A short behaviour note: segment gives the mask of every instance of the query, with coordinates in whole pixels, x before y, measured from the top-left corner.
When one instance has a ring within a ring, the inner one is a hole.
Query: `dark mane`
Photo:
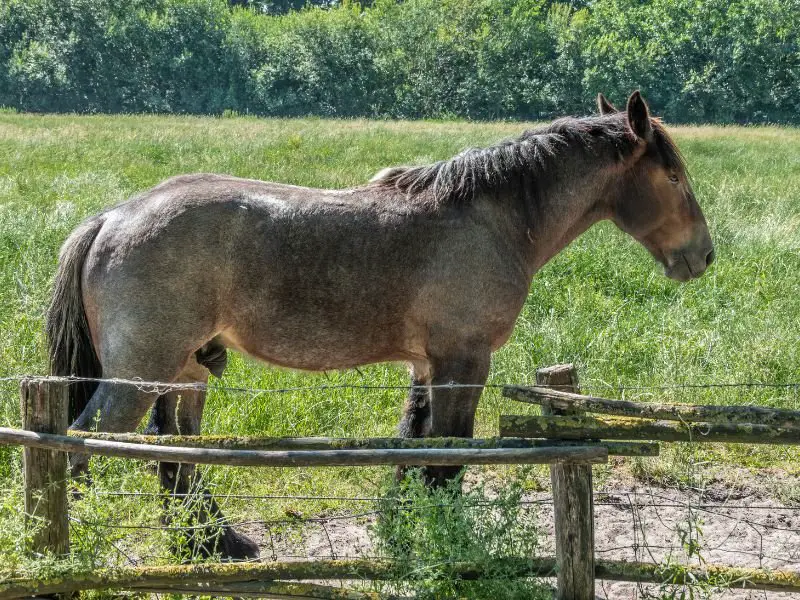
[[[558,175],[558,165],[556,159],[565,148],[578,149],[589,155],[609,154],[616,160],[621,160],[630,155],[635,147],[635,141],[622,113],[613,115],[578,118],[563,118],[545,126],[524,132],[521,136],[489,147],[468,149],[449,159],[422,166],[387,168],[377,174],[369,184],[414,194],[429,191],[425,198],[437,204],[464,204],[470,202],[477,194],[492,189],[496,190],[520,181],[520,177],[529,177],[543,185]],[[664,163],[673,168],[683,165],[683,159],[661,124],[654,121],[655,143]]]

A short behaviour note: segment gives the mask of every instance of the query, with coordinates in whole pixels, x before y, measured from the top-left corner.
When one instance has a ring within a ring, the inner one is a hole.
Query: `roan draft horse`
[[[344,369],[385,361],[407,362],[413,386],[400,427],[401,436],[472,436],[476,407],[489,371],[491,354],[507,341],[528,294],[533,276],[547,261],[598,220],[609,219],[643,245],[676,281],[700,277],[714,258],[713,244],[676,146],[659,120],[652,118],[640,93],[634,92],[621,112],[599,95],[600,116],[562,119],[488,148],[467,150],[450,159],[424,166],[387,168],[365,185],[343,190],[323,190],[209,174],[177,176],[80,224],[63,245],[47,322],[53,374],[92,378],[118,378],[168,382],[206,382],[210,372],[220,375],[228,347],[278,366],[313,371]],[[70,386],[76,430],[133,431],[152,406],[151,428],[158,433],[198,434],[205,397],[201,391],[164,394],[131,386],[89,382]],[[255,544],[226,526],[215,549],[231,559],[257,555]],[[160,465],[161,482],[168,490],[186,493],[193,482],[193,469]],[[426,473],[435,482],[454,476],[459,469],[432,467]],[[73,474],[87,469],[87,456],[72,456]],[[454,382],[477,387],[436,388]]]

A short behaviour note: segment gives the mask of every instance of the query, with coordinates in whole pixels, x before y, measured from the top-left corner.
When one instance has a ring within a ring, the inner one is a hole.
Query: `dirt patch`
[[[762,481],[743,481],[733,489],[712,483],[701,491],[668,489],[652,485],[636,485],[631,480],[611,482],[595,493],[595,545],[597,558],[662,563],[668,560],[687,563],[686,544],[689,536],[700,544],[702,558],[709,563],[800,572],[800,507],[787,505],[769,496]],[[371,511],[374,507],[361,504],[348,514],[339,514],[303,522],[274,525],[253,525],[245,532],[259,542],[264,560],[284,560],[298,558],[357,558],[375,556],[369,528],[378,516]],[[552,502],[548,492],[527,494],[524,501],[539,505],[543,555],[554,552]],[[597,589],[599,597],[611,599],[645,598],[654,587],[625,583],[599,581]],[[712,596],[739,600],[789,598],[798,596],[772,592],[731,590]]]

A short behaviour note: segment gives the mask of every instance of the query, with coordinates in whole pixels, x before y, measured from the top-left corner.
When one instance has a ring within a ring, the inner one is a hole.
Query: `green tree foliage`
[[[800,122],[800,23],[800,0],[604,0],[593,4],[585,45],[584,88],[606,90],[613,96],[620,98],[632,88],[641,87],[666,118],[673,121],[730,122],[767,121]]]
[[[507,118],[535,119],[586,111],[598,90],[621,102],[633,89],[641,88],[659,114],[674,122],[800,122],[800,0],[404,0],[380,0],[364,5],[349,1],[308,3],[301,11],[299,2],[231,2],[224,0],[0,0],[0,104],[27,111],[220,113],[226,110],[268,115]]]
[[[400,4],[384,0],[366,14],[376,41],[376,62],[381,83],[388,83],[377,105],[379,113],[398,117],[455,116],[490,119],[512,116],[537,116],[550,111],[543,92],[546,88],[553,51],[552,41],[546,29],[546,2],[541,0],[421,0]]]
[[[332,10],[314,8],[282,16],[258,20],[260,34],[256,38],[256,46],[248,68],[248,110],[271,115],[301,115],[310,113],[329,116],[352,116],[374,113],[370,103],[370,91],[379,86],[375,64],[374,41],[357,6]]]

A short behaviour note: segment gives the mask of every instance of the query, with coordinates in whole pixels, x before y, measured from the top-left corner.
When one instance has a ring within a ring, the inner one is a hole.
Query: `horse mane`
[[[560,119],[546,126],[526,131],[521,136],[484,148],[470,148],[449,159],[426,165],[391,167],[381,170],[370,180],[370,185],[399,190],[413,196],[428,191],[426,198],[437,204],[465,205],[480,193],[510,186],[524,177],[532,179],[542,186],[557,177],[561,161],[556,160],[566,148],[580,149],[583,153],[597,155],[611,151],[615,160],[621,161],[632,153],[636,144],[622,112],[611,115]],[[673,169],[683,165],[683,159],[661,123],[653,119],[656,147],[666,165]]]

